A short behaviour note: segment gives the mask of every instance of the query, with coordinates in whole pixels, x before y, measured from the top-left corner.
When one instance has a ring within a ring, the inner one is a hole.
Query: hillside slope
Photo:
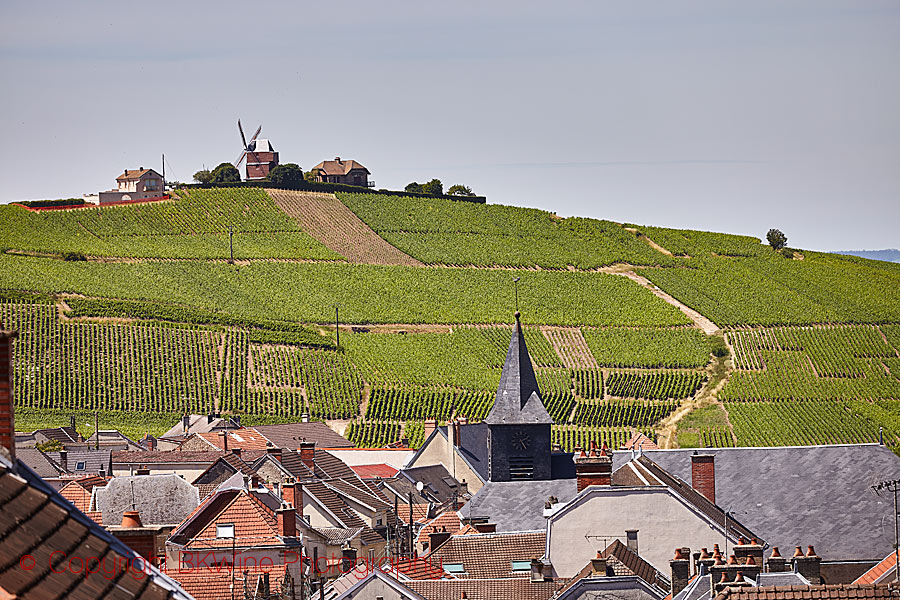
[[[544,211],[432,199],[343,194],[311,197],[294,192],[233,188],[183,191],[173,202],[35,213],[16,206],[0,206],[0,323],[18,330],[15,399],[31,423],[49,423],[76,409],[102,409],[109,418],[138,410],[173,416],[185,411],[227,411],[262,420],[291,419],[305,412],[343,428],[360,444],[383,444],[404,436],[420,442],[423,419],[464,415],[477,421],[489,410],[509,336],[515,277],[530,348],[554,425],[554,439],[568,448],[594,438],[619,446],[636,429],[652,434],[665,421],[663,444],[714,445],[875,441],[882,426],[890,443],[900,443],[900,265],[810,252],[787,258],[750,237],[560,217]],[[343,322],[340,351],[333,350],[335,305]],[[86,254],[86,261],[60,260],[69,252]],[[229,225],[236,262],[229,265]]]

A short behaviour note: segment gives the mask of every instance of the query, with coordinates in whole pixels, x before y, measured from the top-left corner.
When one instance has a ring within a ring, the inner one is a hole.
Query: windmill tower
[[[248,143],[246,139],[239,118],[238,126],[243,146],[242,152],[238,159],[233,163],[235,167],[239,168],[246,158],[245,180],[258,180],[266,178],[271,169],[279,164],[279,156],[267,139],[256,139],[261,130],[261,124]]]

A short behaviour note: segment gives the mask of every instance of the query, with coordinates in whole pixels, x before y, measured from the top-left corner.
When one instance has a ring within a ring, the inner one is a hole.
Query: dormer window
[[[216,523],[216,539],[231,539],[235,538],[235,527],[234,523]]]
[[[77,471],[81,471],[85,470],[86,466],[86,465],[85,461],[77,461],[75,465],[75,470]]]

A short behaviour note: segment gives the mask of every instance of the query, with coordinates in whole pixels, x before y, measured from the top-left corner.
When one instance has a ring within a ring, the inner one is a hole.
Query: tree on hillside
[[[212,172],[210,182],[212,183],[235,182],[241,182],[240,171],[230,163],[224,162],[217,166]]]
[[[787,236],[783,232],[778,229],[773,228],[768,231],[766,238],[767,237],[768,242],[773,249],[777,251],[785,247],[787,243]]]
[[[275,185],[287,187],[295,187],[301,184],[304,180],[304,175],[300,167],[294,163],[287,163],[276,166],[272,169],[266,178]]]
[[[421,186],[424,193],[431,195],[443,195],[443,186],[440,180],[435,178]]]
[[[405,186],[404,190],[407,192],[416,193],[423,193],[423,185],[416,182],[411,182]]]
[[[195,173],[193,176],[194,181],[198,182],[203,184],[210,183],[212,176],[211,172],[207,169],[203,169]]]
[[[448,195],[467,196],[475,196],[470,187],[461,184],[457,184],[450,187],[447,192]]]

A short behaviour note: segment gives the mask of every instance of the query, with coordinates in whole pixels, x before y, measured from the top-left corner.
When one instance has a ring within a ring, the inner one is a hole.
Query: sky
[[[0,201],[74,197],[112,187],[124,168],[156,167],[165,153],[167,179],[190,181],[195,171],[237,158],[242,148],[235,121],[240,118],[248,135],[260,124],[284,162],[297,162],[304,170],[335,155],[363,163],[379,187],[398,189],[413,181],[441,180],[445,186],[464,183],[493,203],[543,208],[563,216],[578,215],[631,223],[738,233],[764,238],[770,226],[784,230],[792,247],[820,250],[897,248],[900,238],[900,2],[889,0],[610,2],[298,2],[28,2],[9,0],[0,3],[0,128],[6,141],[0,149]]]

